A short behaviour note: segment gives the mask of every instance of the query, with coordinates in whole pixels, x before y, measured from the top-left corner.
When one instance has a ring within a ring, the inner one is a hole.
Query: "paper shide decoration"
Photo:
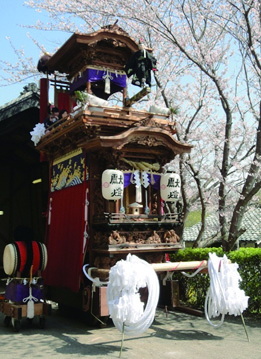
[[[35,147],[38,144],[41,138],[45,133],[46,130],[44,124],[42,123],[38,123],[30,133],[31,137],[31,139],[34,143]]]

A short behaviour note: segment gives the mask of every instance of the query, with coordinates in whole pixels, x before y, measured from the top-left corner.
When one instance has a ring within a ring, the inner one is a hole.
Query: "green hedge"
[[[242,280],[240,283],[240,288],[244,290],[246,295],[250,297],[249,299],[247,312],[254,314],[261,314],[261,248],[240,248],[239,250],[226,253],[220,248],[200,248],[194,249],[188,248],[169,255],[172,262],[187,261],[195,261],[208,260],[209,256],[209,253],[216,253],[218,257],[223,257],[224,254],[234,263],[236,262],[239,266],[238,270]],[[189,278],[178,272],[174,272],[173,279],[178,279],[180,284],[180,297],[181,301],[188,305],[198,309],[203,309],[207,290],[209,286],[210,282],[208,274],[202,274],[200,273],[193,277]]]

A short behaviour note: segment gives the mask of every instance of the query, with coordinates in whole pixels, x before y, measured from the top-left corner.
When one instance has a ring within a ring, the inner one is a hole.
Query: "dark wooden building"
[[[48,194],[48,166],[46,162],[40,162],[40,155],[32,142],[30,133],[39,121],[39,91],[37,85],[33,83],[25,87],[19,97],[0,107],[0,182],[1,186],[0,199],[0,267],[2,264],[2,257],[4,246],[9,243],[15,240],[15,236],[20,236],[21,240],[25,236],[32,237],[40,241],[44,241],[45,221],[43,213],[46,209]],[[42,182],[34,184],[33,181],[41,178]],[[20,228],[19,234],[17,234],[16,228]]]

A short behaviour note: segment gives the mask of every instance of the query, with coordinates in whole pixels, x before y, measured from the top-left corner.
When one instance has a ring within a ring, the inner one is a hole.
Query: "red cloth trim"
[[[61,112],[62,109],[66,109],[69,114],[71,112],[70,103],[70,94],[65,92],[58,92],[58,107]]]
[[[16,270],[22,273],[23,270],[25,266],[27,259],[27,250],[26,243],[21,241],[17,241],[16,244],[19,250],[20,258],[20,267]]]
[[[37,242],[35,241],[32,242],[33,250],[33,264],[32,262],[33,268],[33,275],[37,274],[37,272],[40,268],[40,262],[42,254],[41,252],[40,254],[40,249]]]
[[[43,274],[45,285],[67,288],[75,292],[79,292],[80,278],[82,272],[83,258],[84,215],[85,195],[86,183],[70,187],[51,193],[52,202],[51,223],[48,229],[47,244],[48,261],[47,266]]]
[[[32,263],[30,263],[30,266],[33,265],[33,275],[36,275],[38,270],[40,269],[40,265],[42,254],[39,247],[38,243],[36,241],[32,241],[33,256]],[[18,248],[19,252],[20,260],[20,265],[18,269],[16,270],[22,273],[25,267],[26,263],[28,259],[27,247],[26,242],[20,241],[16,241],[18,242],[15,242]]]

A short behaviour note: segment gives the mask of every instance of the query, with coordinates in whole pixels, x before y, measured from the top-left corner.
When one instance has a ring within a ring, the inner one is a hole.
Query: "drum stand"
[[[36,315],[39,319],[39,324],[40,328],[45,329],[46,316],[51,315],[51,304],[48,304],[44,299],[40,298],[43,297],[43,288],[39,291],[35,295],[34,288],[36,288],[32,284],[32,276],[30,272],[30,278],[21,278],[21,273],[17,272],[15,277],[9,278],[5,294],[0,296],[0,311],[5,314],[4,321],[4,325],[7,326],[11,323],[14,331],[16,332],[20,331],[22,318],[27,318],[31,324],[31,322]],[[41,279],[41,273],[39,270],[38,273],[37,280]],[[25,297],[21,298],[25,295],[22,293],[26,293]],[[20,292],[22,288],[23,292]],[[27,295],[29,292],[29,296]]]

